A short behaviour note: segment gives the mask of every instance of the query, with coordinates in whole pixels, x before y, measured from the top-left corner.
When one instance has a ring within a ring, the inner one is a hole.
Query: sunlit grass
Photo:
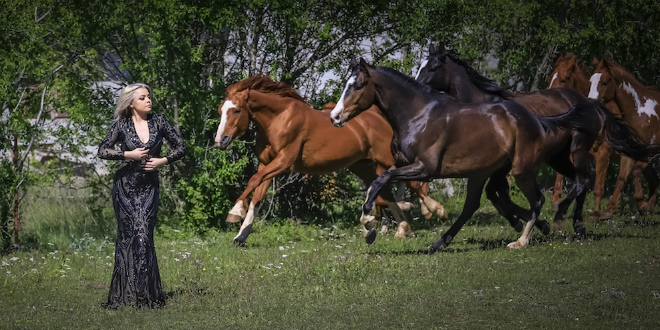
[[[0,257],[0,301],[4,302],[0,325],[9,329],[323,329],[509,329],[515,328],[602,329],[654,329],[660,327],[660,320],[654,315],[660,306],[660,228],[657,216],[621,215],[610,221],[587,223],[588,238],[575,239],[569,221],[562,231],[553,231],[548,237],[536,232],[530,247],[519,250],[508,250],[505,245],[519,237],[487,202],[455,239],[447,252],[427,255],[427,247],[449,228],[452,220],[441,222],[418,219],[413,222],[414,237],[404,240],[393,238],[393,232],[379,236],[373,245],[365,245],[358,227],[322,226],[297,226],[291,221],[280,221],[275,226],[258,220],[246,247],[237,247],[231,244],[237,225],[229,232],[210,232],[202,237],[172,228],[163,228],[156,236],[158,259],[167,300],[165,308],[158,310],[123,309],[118,311],[101,310],[99,305],[106,299],[113,263],[114,237],[106,238],[82,231],[72,240],[59,243],[48,237],[37,249],[28,249]],[[459,197],[445,202],[454,220],[462,206]],[[546,205],[542,217],[550,221],[553,214]],[[90,228],[78,224],[70,228]]]

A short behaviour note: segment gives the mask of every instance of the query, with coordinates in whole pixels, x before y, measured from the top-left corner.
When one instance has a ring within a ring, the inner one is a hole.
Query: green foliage
[[[532,1],[493,0],[488,2],[423,0],[415,3],[371,1],[228,1],[204,3],[177,0],[113,2],[98,0],[32,0],[15,7],[11,1],[3,3],[0,57],[0,99],[3,105],[0,129],[0,150],[11,150],[14,136],[18,137],[21,156],[32,137],[37,144],[45,135],[38,125],[30,122],[41,109],[41,94],[45,88],[44,109],[69,113],[72,124],[52,132],[59,138],[52,150],[81,156],[89,152],[82,146],[97,145],[111,119],[117,90],[122,84],[143,81],[153,87],[155,108],[178,126],[189,152],[183,160],[161,171],[161,223],[204,231],[210,227],[225,228],[224,218],[258,166],[254,152],[254,127],[226,153],[212,148],[218,118],[216,111],[224,96],[226,86],[253,74],[264,73],[293,85],[316,108],[337,100],[343,88],[348,61],[360,55],[376,64],[389,66],[410,74],[425,55],[427,43],[441,41],[454,48],[479,71],[518,91],[540,88],[556,57],[570,50],[588,63],[591,57],[611,56],[647,84],[660,84],[657,67],[660,60],[660,24],[660,8],[651,1],[633,0],[610,2],[600,0]],[[295,218],[308,223],[352,224],[359,213],[363,187],[353,176],[344,171],[325,177],[290,176],[277,179],[261,210],[274,219]],[[2,199],[0,210],[3,225],[11,214],[11,200],[19,181],[22,189],[44,181],[66,183],[73,172],[64,163],[29,164],[39,175],[18,172],[16,163],[4,159],[0,171]],[[94,192],[88,206],[97,217],[107,213],[111,174],[107,176],[90,175],[88,183]],[[112,174],[117,162],[106,162]]]

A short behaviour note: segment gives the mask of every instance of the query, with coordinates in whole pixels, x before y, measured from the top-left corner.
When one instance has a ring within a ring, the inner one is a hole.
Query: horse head
[[[558,58],[555,65],[555,68],[551,74],[547,78],[548,88],[558,88],[565,87],[574,89],[574,80],[573,76],[576,72],[577,64],[576,58],[574,54],[570,53]]]
[[[221,118],[215,139],[216,145],[222,149],[226,149],[233,139],[243,134],[248,129],[250,120],[249,115],[249,107],[247,103],[249,89],[245,89],[240,91],[236,91],[229,85],[225,100],[218,108],[218,112]]]
[[[375,103],[375,86],[373,82],[370,78],[370,66],[364,59],[360,58],[359,62],[353,59],[350,64],[351,73],[341,96],[337,104],[331,112],[330,115],[333,125],[339,127],[343,126],[345,122],[362,112],[370,108]]]
[[[448,79],[445,70],[440,71],[439,69],[446,63],[446,59],[448,54],[443,43],[438,45],[430,44],[429,47],[429,55],[421,64],[415,79],[420,82],[429,85],[433,85],[436,89],[445,90],[441,87],[449,87]]]
[[[594,58],[594,72],[590,79],[590,88],[588,96],[589,98],[601,101],[603,104],[613,100],[617,89],[617,85],[613,78],[611,70],[614,64],[610,61],[605,59],[600,61]]]

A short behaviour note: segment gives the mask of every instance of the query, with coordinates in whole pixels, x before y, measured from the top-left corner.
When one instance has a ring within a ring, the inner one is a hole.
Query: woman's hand
[[[136,149],[129,151],[124,152],[124,157],[127,158],[140,161],[145,160],[148,156],[148,154],[149,150],[144,148],[136,148]]]
[[[167,164],[168,161],[166,157],[162,157],[164,158],[151,158],[147,160],[144,166],[145,171],[150,172],[154,171],[159,167],[163,165]]]

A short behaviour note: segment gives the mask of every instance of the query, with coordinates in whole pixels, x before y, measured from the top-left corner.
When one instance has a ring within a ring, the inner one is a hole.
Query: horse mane
[[[445,54],[457,64],[464,68],[468,76],[474,85],[479,89],[486,93],[500,97],[504,99],[509,99],[513,98],[513,94],[497,84],[496,84],[494,80],[485,77],[477,72],[469,65],[459,57],[458,52],[454,49],[445,50]]]
[[[398,71],[394,69],[388,67],[380,66],[372,66],[376,71],[387,74],[397,81],[424,93],[429,94],[440,93],[428,85],[419,82],[413,78]]]
[[[648,89],[648,87],[641,82],[631,73],[627,70],[621,65],[616,63],[612,60],[608,59],[603,59],[603,63],[605,67],[609,70],[611,75],[616,75],[640,85]]]
[[[283,82],[275,82],[267,76],[262,74],[258,74],[238,82],[231,86],[234,92],[238,92],[249,88],[249,89],[264,93],[269,93],[284,97],[288,97],[307,103],[305,99],[297,93],[293,87]]]

